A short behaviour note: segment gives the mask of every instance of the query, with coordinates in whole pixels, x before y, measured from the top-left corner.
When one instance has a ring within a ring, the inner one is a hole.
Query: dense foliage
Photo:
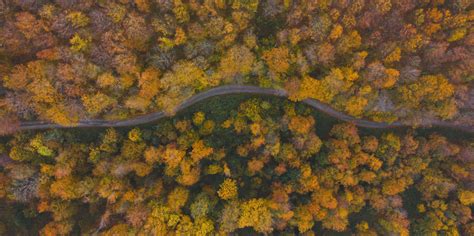
[[[474,235],[471,207],[474,202],[474,141],[468,138],[454,142],[436,133],[422,135],[413,130],[388,131],[375,135],[361,133],[353,124],[343,123],[332,126],[328,132],[319,132],[324,128],[308,108],[289,102],[274,103],[264,99],[254,98],[242,101],[236,109],[221,111],[218,115],[200,111],[178,118],[165,120],[152,127],[137,127],[124,130],[109,128],[97,135],[90,131],[54,130],[17,134],[0,144],[0,235],[30,235],[39,232],[43,235],[90,234],[113,235],[199,235],[238,233],[244,235],[255,233],[275,233],[350,232],[356,235]]]
[[[172,113],[177,104],[199,91],[223,84],[252,84],[264,87],[285,88],[290,94],[290,98],[296,101],[306,98],[315,98],[351,115],[379,121],[399,120],[415,124],[436,119],[448,119],[454,122],[473,123],[474,13],[472,1],[466,0],[249,0],[34,0],[0,0],[0,129],[3,133],[12,131],[19,120],[47,120],[66,125],[88,118],[125,119],[134,115],[160,110]]]

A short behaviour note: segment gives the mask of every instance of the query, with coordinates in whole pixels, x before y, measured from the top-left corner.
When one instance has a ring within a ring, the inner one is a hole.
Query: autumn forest
[[[0,235],[301,235],[452,235],[474,235],[474,5],[470,0],[110,0],[0,0]]]

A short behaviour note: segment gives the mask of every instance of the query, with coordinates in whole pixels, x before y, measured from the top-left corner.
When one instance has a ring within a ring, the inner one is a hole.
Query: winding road
[[[98,127],[119,127],[132,126],[150,123],[168,116],[165,112],[160,111],[125,120],[116,121],[100,120],[95,119],[83,120],[72,126],[64,126],[45,121],[25,121],[20,124],[19,130],[31,130],[57,128]],[[281,97],[287,97],[288,95],[286,91],[278,89],[263,88],[255,86],[243,85],[224,85],[207,90],[191,97],[180,104],[174,111],[178,112],[194,104],[211,97],[232,94],[248,94],[269,95]],[[381,129],[403,127],[411,127],[409,125],[398,122],[389,123],[372,121],[356,118],[336,110],[328,105],[314,99],[306,99],[301,102],[318,110],[342,121],[351,122],[360,127]],[[451,128],[464,131],[465,132],[474,133],[474,125],[452,124],[454,123],[443,121],[434,121],[428,124],[422,124],[417,127],[429,128],[433,126]]]

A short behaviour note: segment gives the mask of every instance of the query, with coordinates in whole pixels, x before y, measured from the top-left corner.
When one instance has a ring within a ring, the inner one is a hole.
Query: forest
[[[155,235],[211,235],[436,236],[474,236],[474,2],[470,0],[0,0],[0,235],[102,235],[106,236]],[[237,92],[225,92],[230,86],[239,87]]]
[[[399,121],[415,126],[437,120],[474,125],[474,94],[473,81],[474,61],[473,2],[468,0],[219,0],[115,0],[111,1],[73,0],[0,0],[0,132],[13,133],[22,121],[40,120],[71,126],[81,120],[96,118],[110,120],[123,120],[138,115],[163,110],[172,115],[178,103],[201,91],[224,84],[246,84],[285,89],[293,102],[308,98],[316,99],[350,115],[376,121],[392,122]]]
[[[176,116],[151,125],[118,129],[111,128],[96,130],[61,129],[20,133],[4,139],[0,146],[0,226],[0,235],[142,235],[242,235],[271,234],[346,235],[474,235],[474,225],[472,214],[474,199],[474,137],[470,134],[462,138],[459,133],[449,137],[432,130],[405,129],[386,131],[360,130],[352,124],[326,119],[306,106],[281,99],[259,97],[215,98]]]

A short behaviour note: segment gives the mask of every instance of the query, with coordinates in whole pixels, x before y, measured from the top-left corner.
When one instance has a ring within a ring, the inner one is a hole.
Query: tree
[[[168,169],[173,169],[179,166],[179,165],[185,156],[186,152],[177,148],[176,145],[170,144],[169,144],[164,148],[160,149],[160,159],[166,164]]]
[[[298,230],[300,233],[304,233],[312,229],[314,225],[313,217],[310,212],[306,207],[302,206],[300,206],[295,210],[295,214],[294,219],[298,228]]]
[[[86,26],[90,23],[90,19],[80,11],[72,11],[74,12],[70,12],[66,17],[66,18],[73,26],[77,28],[81,28]]]
[[[368,223],[366,221],[362,221],[362,222],[356,225],[356,229],[357,231],[356,235],[359,236],[365,235],[370,236],[376,236],[377,234],[377,232],[370,228]]]
[[[52,221],[45,225],[41,231],[41,233],[47,236],[60,235],[65,235],[70,233],[73,229],[73,225],[71,222],[65,221],[58,222],[54,221]]]
[[[113,87],[114,87],[118,84],[115,84],[118,82],[116,78],[110,73],[103,73],[97,77],[97,85],[102,88]]]
[[[404,191],[407,187],[413,183],[413,180],[410,178],[402,178],[400,179],[389,179],[383,182],[382,185],[382,191],[384,194],[391,195],[395,195]]]
[[[136,228],[137,228],[143,225],[149,213],[149,210],[145,207],[147,206],[139,205],[135,205],[137,206],[133,206],[128,209],[126,215],[127,222],[132,226]]]
[[[45,111],[46,112],[42,112],[39,114],[47,120],[50,120],[58,124],[65,126],[73,126],[78,122],[79,118],[76,113],[75,114],[63,104],[58,104],[60,105],[53,106]]]
[[[135,128],[131,130],[128,133],[128,139],[133,142],[137,142],[142,141],[142,133],[140,129],[139,128]]]
[[[138,83],[140,90],[138,95],[142,98],[149,100],[152,100],[155,95],[157,95],[160,89],[160,81],[159,79],[160,75],[160,71],[157,70],[152,67],[149,68],[148,68],[143,72],[142,72],[139,78]]]
[[[314,127],[315,121],[313,117],[311,116],[304,117],[302,116],[295,116],[291,118],[287,128],[296,134],[304,134],[306,133]]]
[[[82,96],[82,101],[85,107],[87,112],[92,116],[96,116],[101,113],[106,109],[107,109],[116,105],[116,101],[112,98],[100,92],[93,95],[86,95]]]
[[[185,205],[188,200],[189,195],[189,191],[185,188],[181,187],[175,187],[169,194],[167,198],[167,203],[170,208],[174,211],[177,212]]]
[[[219,197],[224,200],[230,200],[238,197],[238,192],[237,183],[235,180],[231,179],[226,179],[220,184],[219,188],[218,193],[217,191]]]
[[[18,179],[13,180],[10,192],[11,191],[14,197],[14,199],[20,202],[27,202],[32,200],[38,196],[39,181],[39,177],[38,175],[35,175],[24,178]]]
[[[381,88],[389,88],[393,87],[396,83],[399,77],[400,73],[398,70],[392,69],[386,69],[385,72],[386,76],[383,81],[381,86],[383,87]]]
[[[421,108],[422,102],[427,102],[427,105],[431,105],[434,103],[441,102],[453,96],[454,92],[454,87],[449,82],[443,75],[428,75],[420,78],[417,82],[403,86],[398,89],[400,96],[403,96],[403,104],[409,107],[416,108]]]
[[[397,62],[399,62],[401,58],[401,51],[400,47],[397,47],[385,57],[384,62],[389,64]]]
[[[295,94],[290,95],[289,99],[290,98],[294,101],[298,101],[303,100],[307,98],[312,98],[320,100],[324,99],[325,98],[321,96],[317,96],[317,91],[320,90],[321,86],[321,82],[320,81],[315,79],[308,76],[304,76],[302,80],[300,85],[296,87],[298,87],[299,91]]]
[[[193,124],[198,125],[198,126],[202,124],[204,122],[205,118],[205,113],[201,112],[196,112],[195,114],[194,112],[193,119]]]
[[[339,140],[343,140],[347,142],[350,146],[352,146],[361,142],[360,135],[359,137],[357,126],[351,123],[341,123],[343,124],[338,124],[333,126],[331,129],[330,134],[331,136],[336,138]]]
[[[468,206],[474,203],[474,192],[467,190],[462,190],[458,192],[458,197],[460,202],[464,205]]]
[[[193,95],[195,91],[201,90],[211,85],[212,83],[203,71],[193,63],[188,61],[181,61],[174,65],[171,72],[165,73],[163,77],[161,78],[160,83],[163,87],[164,93],[160,100],[159,99],[159,104],[169,113],[173,113],[173,111],[180,102],[185,99]]]
[[[190,207],[191,216],[196,220],[201,218],[205,218],[211,209],[212,208],[210,200],[208,195],[202,193],[197,196],[196,197]]]
[[[41,21],[37,20],[35,16],[25,11],[26,12],[22,12],[15,14],[16,20],[15,25],[18,30],[26,37],[24,38],[31,39],[39,35],[40,33],[44,28],[41,23]]]
[[[421,189],[424,188],[424,190],[422,193],[424,198],[428,199],[432,199],[437,196],[441,198],[446,198],[451,191],[456,188],[456,184],[452,180],[444,176],[444,175],[441,171],[434,169],[427,169],[421,172],[423,177],[421,181],[417,184],[417,188]]]
[[[212,147],[208,147],[205,145],[203,140],[201,140],[194,142],[192,145],[191,157],[194,162],[198,162],[204,158],[212,154],[214,150]]]
[[[185,186],[189,186],[193,185],[199,181],[201,173],[201,169],[199,164],[193,164],[192,161],[186,159],[180,163],[180,174],[177,179],[177,182]]]
[[[192,232],[196,233],[196,235],[200,235],[204,236],[205,235],[211,235],[214,230],[214,226],[213,222],[209,219],[202,217],[204,218],[198,218],[194,223],[194,227]]]
[[[176,18],[179,23],[184,23],[188,22],[190,18],[187,5],[180,0],[174,0],[174,4],[173,13],[174,13]]]
[[[239,228],[249,227],[253,227],[257,232],[264,233],[268,233],[272,231],[272,216],[268,205],[269,203],[264,199],[259,198],[257,199],[251,199],[242,203],[240,207],[241,207],[241,214],[238,222]]]
[[[224,233],[228,233],[232,232],[239,227],[238,223],[240,216],[240,206],[239,202],[235,201],[225,204],[225,205],[219,220],[219,231]]]
[[[151,36],[152,36],[151,31],[147,26],[146,21],[144,17],[136,13],[127,14],[127,17],[124,19],[123,26],[125,29],[126,40],[126,45],[131,48],[143,52],[148,48],[147,42],[148,43]]]
[[[70,177],[66,177],[66,178],[59,179],[53,182],[50,187],[51,194],[60,198],[64,200],[69,200],[76,199],[82,197],[83,192],[82,194],[78,185],[79,181]]]
[[[347,91],[352,85],[352,81],[357,80],[359,75],[350,68],[332,68],[329,74],[321,80],[317,80],[308,76],[304,77],[299,88],[298,94],[293,96],[296,101],[305,99],[306,98],[312,98],[326,103],[330,103],[337,94],[341,92]]]
[[[134,0],[135,4],[136,4],[138,9],[143,12],[148,13],[150,12],[150,9],[151,5],[149,0]]]
[[[321,206],[322,207],[329,209],[334,209],[338,206],[338,202],[336,198],[334,196],[332,190],[322,188],[317,191],[313,192],[311,196],[312,202],[313,204],[317,204]]]
[[[360,47],[362,39],[358,31],[354,30],[347,33],[348,34],[343,34],[339,40],[337,45],[336,50],[339,54],[343,54],[350,53],[351,51]]]
[[[69,41],[71,45],[71,50],[75,52],[83,52],[89,49],[92,40],[90,37],[86,36],[82,36],[77,33],[69,40]]]
[[[366,98],[358,96],[354,96],[350,98],[349,98],[346,105],[345,110],[349,115],[356,117],[360,117],[362,116],[364,112],[364,108],[367,106],[368,102],[368,101]]]
[[[349,225],[348,219],[347,217],[349,212],[347,208],[341,207],[331,211],[327,218],[325,218],[322,222],[323,227],[329,229],[334,230],[340,232],[346,230],[348,223]]]
[[[341,36],[343,31],[343,27],[339,24],[336,24],[331,31],[329,35],[329,39],[333,41],[337,39]]]
[[[234,79],[239,76],[244,76],[251,72],[253,68],[252,67],[255,61],[255,56],[246,46],[236,45],[229,49],[222,58],[219,65],[218,74],[219,80],[223,80],[225,82],[230,82]]]
[[[288,70],[290,66],[290,57],[288,48],[284,47],[279,47],[281,48],[274,48],[270,50],[266,51],[263,52],[262,58],[264,59],[268,66],[270,70],[275,72],[278,73],[286,73]]]

